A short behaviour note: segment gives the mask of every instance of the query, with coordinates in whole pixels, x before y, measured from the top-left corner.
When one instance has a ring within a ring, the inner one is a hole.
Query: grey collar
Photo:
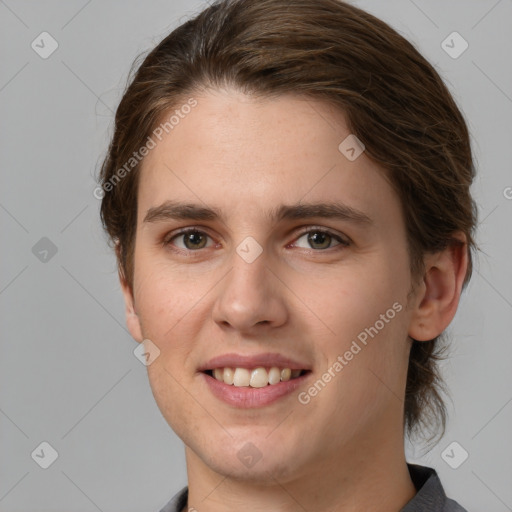
[[[447,498],[437,473],[433,468],[408,463],[407,465],[414,485],[418,493],[398,512],[468,512],[454,501]],[[188,487],[183,487],[159,512],[180,512],[187,506],[188,494]]]

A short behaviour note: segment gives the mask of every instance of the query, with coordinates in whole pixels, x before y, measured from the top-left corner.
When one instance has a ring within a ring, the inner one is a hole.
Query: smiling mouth
[[[207,375],[227,385],[238,387],[244,387],[261,388],[276,385],[280,383],[296,379],[310,372],[310,370],[292,370],[289,368],[269,367],[271,368],[257,367],[252,369],[239,367],[237,368],[223,367],[225,368],[218,368],[202,371]]]

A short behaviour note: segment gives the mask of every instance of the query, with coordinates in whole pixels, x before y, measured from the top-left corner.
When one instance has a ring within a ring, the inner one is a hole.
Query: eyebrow
[[[319,217],[347,221],[361,225],[369,226],[373,224],[373,220],[365,213],[350,206],[336,202],[322,202],[320,203],[300,203],[292,205],[281,205],[269,211],[267,218],[272,222],[277,223],[284,220],[295,220]],[[154,223],[171,220],[213,221],[223,218],[221,211],[217,208],[168,200],[160,205],[148,209],[142,223]]]

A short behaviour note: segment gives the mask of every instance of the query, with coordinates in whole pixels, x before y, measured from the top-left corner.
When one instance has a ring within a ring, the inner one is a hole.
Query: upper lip
[[[276,353],[266,353],[250,355],[246,355],[233,353],[229,353],[214,357],[199,367],[199,371],[211,370],[217,368],[223,368],[227,367],[236,368],[245,368],[250,369],[260,367],[268,367],[289,368],[292,370],[308,370],[311,368],[306,364]]]

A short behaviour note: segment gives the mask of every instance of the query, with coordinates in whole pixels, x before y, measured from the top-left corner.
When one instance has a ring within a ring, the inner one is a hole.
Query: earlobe
[[[119,276],[120,282],[125,304],[125,309],[126,323],[132,337],[139,343],[143,341],[143,338],[140,320],[135,308],[133,292],[121,271],[119,271]]]
[[[459,302],[463,284],[468,265],[468,257],[466,239],[465,234],[459,233],[455,236],[456,240],[444,250],[434,254],[426,254],[425,259],[425,273],[420,291],[417,295],[408,334],[412,338],[419,341],[427,341],[435,338],[443,332],[455,316]]]

